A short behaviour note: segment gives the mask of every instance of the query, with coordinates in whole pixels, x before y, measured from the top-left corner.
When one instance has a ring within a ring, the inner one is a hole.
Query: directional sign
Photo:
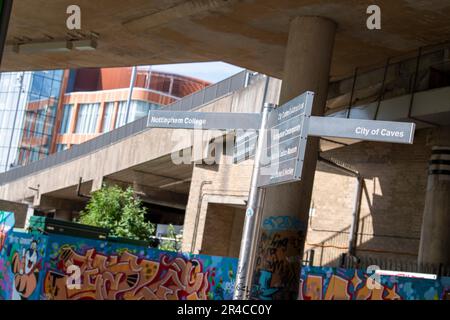
[[[311,117],[309,127],[309,135],[314,136],[335,137],[374,141],[412,144],[415,130],[415,124],[413,123],[382,121],[369,120],[351,119],[327,117]]]
[[[264,187],[301,180],[301,176],[308,132],[309,119],[311,112],[314,94],[310,91],[305,93],[293,99],[271,112],[268,121],[268,136],[264,137],[266,140],[266,147],[262,154],[260,174],[258,181],[258,187]]]
[[[148,117],[147,124],[148,127],[161,128],[186,129],[219,130],[250,129],[259,129],[261,119],[261,115],[257,113],[236,113],[214,112],[189,112],[175,111],[151,110]]]
[[[333,117],[317,117],[311,116],[314,92],[306,92],[268,113],[262,122],[261,114],[254,113],[198,112],[190,112],[155,110],[150,111],[147,123],[147,127],[179,129],[228,130],[236,130],[236,137],[234,149],[234,162],[238,163],[255,156],[258,139],[264,138],[260,154],[262,159],[254,159],[260,163],[257,187],[265,187],[297,181],[301,179],[305,151],[308,136],[347,138],[361,140],[401,143],[412,143],[416,124],[412,123],[337,118]],[[266,132],[263,137],[259,136],[260,129]]]

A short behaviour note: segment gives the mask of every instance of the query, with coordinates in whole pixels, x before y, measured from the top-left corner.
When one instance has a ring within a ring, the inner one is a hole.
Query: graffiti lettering
[[[397,284],[388,285],[378,282],[372,286],[368,284],[374,281],[366,274],[361,271],[342,269],[311,267],[305,267],[302,273],[302,278],[300,288],[299,299],[306,300],[398,300],[403,299],[399,293]]]
[[[262,227],[266,230],[268,231],[272,231],[295,230],[300,230],[304,231],[305,230],[305,226],[303,222],[298,219],[294,217],[288,216],[271,216],[264,219]]]
[[[45,278],[44,287],[45,293],[49,299],[72,299],[123,300],[159,299],[166,300],[191,299],[191,300],[206,299],[209,287],[208,278],[208,272],[203,272],[201,262],[195,259],[187,260],[178,257],[172,260],[167,256],[163,256],[159,262],[142,259],[126,251],[119,256],[115,255],[107,256],[98,253],[93,249],[87,251],[85,255],[81,255],[70,248],[65,248],[59,255],[59,261],[60,271],[49,271]],[[79,279],[82,279],[77,287],[71,280],[76,279],[77,273],[72,274],[73,270],[80,272]]]

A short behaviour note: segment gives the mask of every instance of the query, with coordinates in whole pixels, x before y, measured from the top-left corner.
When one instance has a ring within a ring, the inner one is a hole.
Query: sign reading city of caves
[[[415,123],[383,121],[311,116],[314,93],[309,91],[272,110],[268,116],[263,146],[261,163],[258,180],[258,187],[265,187],[297,181],[301,179],[304,157],[308,136],[346,138],[361,140],[412,144],[415,128]],[[218,130],[238,130],[234,148],[234,162],[239,163],[254,156],[256,148],[262,117],[257,113],[192,112],[155,110],[151,110],[148,117],[147,126],[155,128]]]

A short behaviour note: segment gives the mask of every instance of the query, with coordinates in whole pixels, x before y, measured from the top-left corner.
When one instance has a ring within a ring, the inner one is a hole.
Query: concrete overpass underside
[[[448,19],[450,12],[450,2],[434,0],[382,0],[375,3],[381,7],[382,29],[374,31],[366,29],[367,7],[373,3],[363,0],[330,1],[326,0],[172,0],[165,1],[151,0],[100,0],[96,1],[80,0],[75,3],[81,7],[82,18],[81,30],[69,31],[66,26],[66,8],[74,2],[67,0],[23,0],[15,1],[7,39],[7,51],[2,64],[2,71],[15,70],[46,69],[134,65],[221,60],[282,79],[290,19],[297,16],[318,16],[331,19],[338,24],[330,75],[332,79],[351,75],[355,67],[362,67],[385,62],[385,58],[411,53],[419,47],[447,41],[450,30]],[[92,51],[46,52],[13,52],[14,45],[43,42],[50,43],[68,39],[82,40],[95,37],[99,43],[97,49]]]

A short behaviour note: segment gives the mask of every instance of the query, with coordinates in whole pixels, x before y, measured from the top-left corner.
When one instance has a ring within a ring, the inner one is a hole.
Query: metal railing
[[[83,143],[76,145],[67,150],[52,154],[42,159],[21,167],[17,167],[6,172],[0,174],[0,186],[13,181],[60,164],[70,161],[108,146],[121,140],[139,133],[147,129],[147,117],[144,117],[116,129],[100,135]],[[165,107],[165,109],[184,111],[193,110],[224,96],[244,88],[250,84],[255,75],[252,71],[245,70],[208,87],[183,98]]]

